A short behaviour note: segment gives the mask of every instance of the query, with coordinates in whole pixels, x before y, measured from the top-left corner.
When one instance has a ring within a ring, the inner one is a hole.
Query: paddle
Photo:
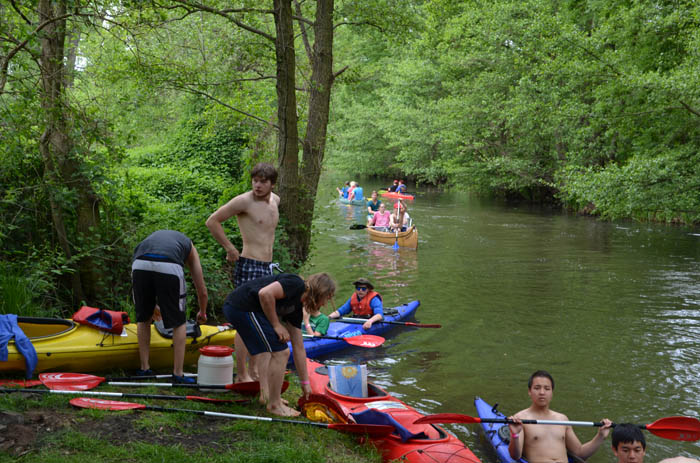
[[[354,224],[350,225],[349,229],[354,230],[356,230],[368,228],[367,225],[363,224]]]
[[[347,433],[355,434],[368,435],[376,438],[385,437],[391,434],[395,428],[388,425],[376,425],[333,423],[323,423],[256,416],[243,415],[227,413],[186,409],[169,408],[126,402],[85,398],[75,398],[69,401],[73,406],[84,408],[90,408],[106,410],[146,410],[166,412],[175,412],[190,413],[208,416],[226,418],[275,422],[304,425],[325,428]]]
[[[381,346],[385,342],[385,338],[379,336],[373,335],[360,335],[349,337],[323,336],[314,336],[305,334],[303,338],[310,339],[327,339],[342,340],[346,342],[351,345],[360,347],[371,348],[375,348]]]
[[[145,387],[149,386],[170,387],[184,387],[204,389],[226,389],[243,394],[254,395],[258,393],[260,389],[259,382],[247,382],[222,385],[189,384],[171,383],[151,383],[129,382],[120,382],[106,381],[106,378],[87,374],[69,373],[41,373],[39,378],[46,387],[53,390],[84,391],[92,389],[103,383],[114,386],[134,386]],[[289,384],[286,380],[282,388],[282,393],[288,388]]]
[[[642,429],[645,429],[660,437],[673,440],[684,441],[695,441],[700,440],[700,420],[695,418],[680,416],[673,416],[659,419],[652,423],[647,425],[636,425]],[[466,415],[451,413],[440,413],[442,414],[427,415],[416,420],[413,424],[456,423],[513,423],[513,420],[505,418],[477,418]],[[523,424],[562,425],[569,426],[603,426],[603,422],[566,421],[536,420],[525,419],[521,420]]]
[[[396,325],[426,328],[441,328],[441,324],[423,324],[410,322],[389,321],[381,320],[374,323],[380,323]],[[363,324],[368,320],[359,318],[348,318],[345,317],[337,319],[339,321],[357,324]]]
[[[237,399],[233,400],[227,399],[221,399],[197,396],[189,396],[146,394],[128,393],[112,392],[80,391],[41,389],[28,389],[6,388],[0,388],[0,393],[20,392],[35,393],[44,393],[67,394],[74,395],[78,394],[85,395],[111,397],[125,397],[170,400],[188,400],[204,402],[221,403],[249,403],[251,399]]]

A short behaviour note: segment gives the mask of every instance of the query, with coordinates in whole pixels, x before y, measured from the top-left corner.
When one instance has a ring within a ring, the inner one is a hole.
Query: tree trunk
[[[40,63],[41,85],[40,89],[45,129],[40,140],[39,147],[44,163],[44,174],[49,200],[53,224],[59,244],[70,266],[76,269],[69,277],[74,303],[95,302],[98,277],[96,267],[89,256],[76,258],[76,250],[84,250],[91,234],[100,221],[94,192],[89,181],[80,171],[80,160],[74,155],[75,145],[71,133],[74,122],[66,101],[66,85],[70,81],[66,79],[65,63],[66,18],[51,21],[40,33],[41,53]],[[38,5],[39,21],[43,22],[66,15],[66,1],[40,0]]]
[[[311,228],[305,231],[302,225],[303,213],[301,209],[301,183],[299,177],[299,150],[297,104],[295,90],[296,84],[295,73],[296,61],[294,45],[294,36],[291,0],[274,0],[276,35],[275,39],[277,70],[278,123],[279,127],[278,135],[279,189],[281,214],[285,217],[284,226],[287,233],[288,243],[293,260],[300,265],[308,253],[308,243]]]

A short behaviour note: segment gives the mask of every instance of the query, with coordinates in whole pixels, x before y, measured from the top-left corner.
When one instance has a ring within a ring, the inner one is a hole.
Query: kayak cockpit
[[[77,325],[72,320],[56,318],[40,317],[18,317],[18,324],[26,336],[32,340],[57,336],[68,332],[74,329]]]

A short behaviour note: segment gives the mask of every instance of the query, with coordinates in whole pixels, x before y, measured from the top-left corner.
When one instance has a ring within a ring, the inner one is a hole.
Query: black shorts
[[[186,289],[183,267],[176,263],[135,259],[132,265],[132,276],[133,296],[137,322],[146,322],[151,319],[156,304],[159,305],[165,328],[176,328],[186,322]]]
[[[237,336],[240,336],[251,355],[256,355],[265,352],[275,352],[282,351],[288,348],[287,343],[279,341],[278,335],[264,314],[259,312],[248,312],[240,310],[236,310],[232,305],[225,303],[223,307],[223,312],[226,318],[237,330]]]

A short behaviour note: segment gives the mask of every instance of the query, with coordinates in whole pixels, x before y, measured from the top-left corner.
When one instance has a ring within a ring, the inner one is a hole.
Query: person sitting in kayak
[[[626,423],[621,423],[616,425],[612,432],[612,448],[613,452],[617,458],[617,463],[643,463],[646,451],[646,442],[644,434],[638,425]],[[698,463],[699,460],[682,456],[668,458],[660,461],[659,463]]]
[[[354,316],[362,318],[369,318],[363,324],[364,331],[370,329],[373,323],[380,321],[383,317],[383,310],[382,297],[375,291],[373,286],[369,280],[365,278],[358,278],[353,284],[355,287],[355,291],[349,299],[339,308],[328,316],[332,319],[340,318],[352,312]]]
[[[382,203],[382,201],[378,199],[378,194],[376,190],[373,190],[371,194],[371,199],[367,201],[367,210],[369,215],[372,216],[379,210],[379,207]]]
[[[378,231],[388,231],[390,226],[391,218],[391,212],[387,211],[384,203],[381,203],[378,211],[374,213],[368,225]]]
[[[252,369],[258,371],[260,384],[260,402],[267,405],[267,409],[270,413],[282,416],[297,416],[301,413],[289,407],[281,397],[281,391],[289,355],[288,341],[292,344],[294,362],[304,396],[308,397],[312,393],[306,363],[306,353],[300,327],[303,320],[303,306],[312,311],[325,305],[334,296],[336,285],[334,281],[326,272],[312,275],[305,280],[294,274],[281,273],[276,275],[266,276],[245,282],[228,295],[223,306],[224,317],[237,329],[237,335],[241,337],[251,355]]]
[[[404,185],[404,180],[399,180],[398,185],[395,191],[398,193],[405,194],[407,190],[405,183]]]
[[[346,181],[344,186],[342,190],[336,187],[336,189],[338,192],[340,197],[345,198],[343,199],[348,199],[348,197],[350,186],[350,182]]]
[[[554,381],[551,375],[545,371],[539,370],[532,374],[528,382],[528,393],[532,401],[531,406],[508,418],[514,421],[510,425],[511,440],[508,447],[511,458],[517,460],[523,457],[529,461],[551,463],[568,461],[567,451],[579,458],[585,460],[596,452],[611,431],[612,422],[607,418],[602,420],[603,424],[599,429],[595,437],[583,445],[574,432],[571,426],[545,426],[533,424],[523,425],[522,420],[526,419],[543,420],[570,421],[565,415],[554,411],[549,408],[553,395]]]
[[[315,336],[325,336],[328,330],[330,322],[329,317],[321,312],[320,307],[310,307],[304,306],[302,329],[303,334]]]
[[[395,179],[393,182],[393,184],[388,188],[388,192],[396,192],[397,189],[399,184],[399,181]]]
[[[398,230],[402,232],[406,231],[410,220],[410,217],[407,211],[407,206],[403,202],[399,200],[394,206],[395,210],[394,213],[390,214],[390,228],[394,231]]]
[[[352,201],[353,200],[358,200],[356,201],[364,200],[363,192],[363,188],[360,186],[355,182],[351,182],[352,191],[349,192],[348,199]],[[353,186],[354,183],[354,188]]]

